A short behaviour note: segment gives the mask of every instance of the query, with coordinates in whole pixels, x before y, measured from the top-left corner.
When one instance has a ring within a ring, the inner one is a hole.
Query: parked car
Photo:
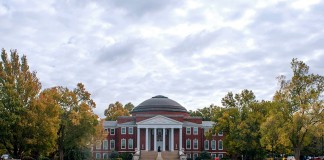
[[[295,157],[293,156],[287,156],[287,160],[295,160]]]
[[[4,154],[1,156],[1,160],[5,160],[9,159],[10,155],[9,157],[9,154]]]

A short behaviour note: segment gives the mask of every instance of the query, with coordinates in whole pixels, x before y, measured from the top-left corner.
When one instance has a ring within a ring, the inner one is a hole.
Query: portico
[[[137,123],[137,148],[148,151],[151,150],[158,151],[159,146],[161,151],[172,151],[177,150],[182,147],[182,122],[177,121],[173,119],[161,115],[157,115],[157,116],[141,121]],[[144,131],[144,135],[141,135],[143,132]]]

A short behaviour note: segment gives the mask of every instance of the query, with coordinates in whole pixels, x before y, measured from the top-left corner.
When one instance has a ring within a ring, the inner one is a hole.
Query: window
[[[103,153],[103,159],[108,159],[108,154],[107,153]]]
[[[186,134],[189,135],[191,134],[191,127],[187,127],[186,130]]]
[[[126,147],[126,139],[122,139],[121,142],[121,149],[125,149]]]
[[[198,135],[198,127],[194,127],[193,129],[193,133],[194,135]]]
[[[103,148],[104,150],[108,150],[108,140],[104,140],[103,143]]]
[[[110,135],[115,135],[115,129],[114,128],[110,128]]]
[[[186,149],[191,149],[191,141],[192,140],[188,139],[186,141]]]
[[[197,156],[198,158],[198,153],[194,153],[193,155],[193,159],[196,160]]]
[[[101,159],[101,154],[100,153],[96,153],[96,159]]]
[[[96,149],[101,149],[101,141],[96,141]]]
[[[223,150],[223,144],[222,140],[219,140],[218,143],[218,148],[219,150]]]
[[[129,127],[128,130],[128,134],[133,134],[133,127]]]
[[[218,136],[223,136],[223,131],[220,131],[218,134]]]
[[[115,140],[110,140],[110,149],[114,149],[115,147]]]
[[[194,149],[198,149],[198,141],[199,140],[195,139],[193,141],[193,147]]]
[[[209,150],[209,141],[207,140],[204,141],[204,146],[205,150]]]
[[[121,130],[121,134],[126,134],[126,127],[122,127]]]
[[[104,133],[107,134],[108,134],[108,128],[104,128]]]
[[[133,139],[129,139],[128,142],[128,149],[133,149]]]
[[[218,154],[218,156],[221,160],[223,158],[223,154]]]
[[[217,157],[216,154],[211,154],[212,159],[215,159]]]
[[[214,140],[211,141],[211,146],[212,150],[216,150],[216,141]]]
[[[191,158],[191,154],[187,154],[187,158]]]

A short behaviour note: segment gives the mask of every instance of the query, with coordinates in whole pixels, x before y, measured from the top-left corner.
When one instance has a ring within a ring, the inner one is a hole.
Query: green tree
[[[62,87],[55,87],[48,89],[51,92],[53,92],[53,98],[56,104],[60,106],[61,110],[60,115],[60,119],[59,128],[57,133],[58,137],[57,144],[58,142],[58,149],[61,160],[66,159],[71,159],[71,155],[78,155],[81,153],[85,153],[83,148],[89,148],[91,144],[92,139],[96,134],[96,128],[99,123],[97,115],[93,113],[93,108],[95,108],[95,103],[90,97],[90,93],[86,91],[83,84],[78,83],[76,88],[72,90]],[[66,155],[64,153],[70,153]]]
[[[108,108],[106,110],[105,108],[104,115],[107,117],[104,119],[108,121],[117,120],[117,117],[122,116],[129,116],[130,114],[128,109],[123,106],[123,104],[117,101],[113,104],[109,104]]]
[[[234,158],[235,158],[243,154],[245,159],[253,159],[259,156],[259,158],[263,156],[264,152],[263,148],[261,147],[260,140],[261,135],[259,131],[260,131],[260,124],[264,121],[264,117],[266,113],[266,109],[263,107],[262,103],[258,103],[255,99],[255,96],[253,92],[248,90],[244,90],[240,93],[234,95],[231,91],[222,99],[222,103],[225,108],[221,109],[216,109],[215,112],[217,116],[214,116],[213,120],[218,124],[214,126],[212,133],[223,131],[225,134],[224,140],[224,144],[228,153]]]
[[[284,120],[285,115],[284,114],[288,111],[282,110],[285,108],[282,108],[280,103],[270,101],[262,103],[267,110],[267,112],[265,121],[261,124],[260,129],[261,137],[260,141],[262,146],[271,153],[272,157],[273,157],[280,154],[289,152],[290,151],[285,148],[288,148],[289,144],[283,139],[282,140],[282,135],[285,131],[282,127],[283,122],[284,124],[285,118]]]
[[[282,127],[285,132],[283,133],[285,140],[290,142],[294,151],[295,158],[299,160],[301,151],[304,146],[310,144],[310,137],[313,133],[314,127],[323,122],[324,112],[323,110],[324,106],[323,99],[324,81],[324,77],[317,74],[309,74],[309,68],[304,62],[293,59],[291,63],[291,68],[293,72],[293,76],[290,80],[286,80],[286,76],[281,76],[278,78],[280,86],[280,89],[275,93],[274,97],[274,101],[281,103],[283,108],[288,111],[283,115],[286,121],[284,121]]]
[[[130,114],[133,109],[134,109],[134,105],[130,102],[128,103],[124,106],[124,110],[125,108]]]
[[[34,132],[30,132],[32,127],[34,129],[35,126],[31,126],[25,119],[29,120],[29,110],[34,107],[34,102],[41,89],[41,84],[38,79],[35,72],[31,72],[28,65],[26,56],[22,56],[20,60],[18,54],[16,50],[11,50],[10,59],[6,52],[3,48],[2,50],[0,66],[0,118],[0,142],[6,149],[14,158],[21,158],[22,154],[28,151],[28,144],[33,143],[29,141],[36,137],[31,137]]]
[[[189,115],[192,117],[202,117],[202,116],[201,112],[200,112],[196,110],[197,111],[189,110]]]

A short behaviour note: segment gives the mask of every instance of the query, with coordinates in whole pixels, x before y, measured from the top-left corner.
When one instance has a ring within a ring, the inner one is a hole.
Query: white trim
[[[186,135],[191,135],[191,127],[186,127]],[[188,131],[189,128],[189,133]]]
[[[198,157],[198,153],[193,153],[193,159],[196,159]],[[195,155],[196,155],[196,156],[195,157]]]
[[[166,141],[165,137],[166,135],[166,130],[167,129],[163,128],[163,132],[162,137],[163,135],[162,141],[163,139],[162,144],[162,151],[165,151],[165,147]]]
[[[128,139],[128,145],[128,149],[133,149],[134,146],[133,143],[134,142],[133,139]],[[130,148],[129,146],[131,144],[131,146]],[[130,140],[131,142],[130,144]]]
[[[157,128],[154,128],[153,133],[154,131],[154,151],[157,151],[157,142],[156,144],[157,138]]]
[[[164,125],[164,124],[168,125],[172,125],[176,124],[177,125],[182,124],[180,125],[184,124],[180,122],[175,120],[161,115],[158,115],[151,118],[147,119],[146,119],[137,123],[138,124],[143,125],[147,124],[152,125],[160,125],[160,124]]]
[[[103,143],[103,150],[108,150],[109,146],[107,145],[109,145],[108,140],[104,140]],[[107,146],[105,146],[106,143]]]
[[[96,159],[101,159],[101,153],[96,153]]]
[[[132,135],[134,132],[134,128],[132,127],[128,127],[128,134]],[[133,132],[130,132],[131,131]]]
[[[217,146],[216,145],[216,140],[212,140],[211,143],[211,148],[212,150],[216,150]],[[215,144],[215,148],[213,148],[213,142]]]
[[[181,151],[183,147],[182,146],[182,132],[183,128],[181,128],[183,127],[179,128],[179,150]]]
[[[145,136],[146,140],[145,139],[146,145],[145,146],[145,150],[148,151],[148,143],[149,145],[148,140],[148,136],[149,138],[148,133],[148,128],[146,128],[146,132]]]
[[[174,151],[174,128],[171,128],[171,151]]]
[[[186,141],[186,149],[192,149],[191,148],[191,141],[192,140],[188,139]],[[188,140],[190,142],[189,145],[190,145],[189,148],[188,147],[188,143],[187,145]]]
[[[126,149],[126,144],[127,146],[126,139],[122,138],[124,139],[121,139],[121,149]],[[123,148],[123,140],[125,142],[125,146]]]
[[[198,127],[193,127],[193,135],[198,135],[199,133]],[[195,129],[197,129],[197,133],[195,133]]]
[[[110,140],[110,150],[115,149],[116,144],[115,141],[116,140]],[[114,145],[112,147],[112,142]]]
[[[136,138],[137,144],[137,149],[140,150],[141,149],[140,146],[140,128],[137,128],[137,140]]]
[[[124,135],[127,133],[126,128],[127,127],[121,127],[121,134]],[[126,132],[123,132],[123,128],[124,130]]]
[[[223,154],[218,154],[219,159],[220,158],[223,158]]]
[[[198,139],[194,139],[193,142],[193,149],[198,149]],[[195,140],[197,144],[196,148],[195,146]]]
[[[143,120],[144,121],[137,122],[137,127],[140,128],[181,128],[183,123],[167,117],[160,115],[158,115],[151,118]]]
[[[102,145],[102,142],[99,140],[96,141],[96,150],[99,150],[102,148],[101,146]],[[99,145],[98,145],[99,144]],[[99,147],[98,147],[99,146]]]
[[[218,136],[223,136],[223,131],[219,131],[221,132],[218,132]]]
[[[224,141],[220,140],[218,142],[218,150],[223,150],[223,146],[223,142]],[[220,148],[220,147],[220,142],[222,143],[221,147],[222,145],[222,148]]]
[[[115,135],[115,128],[110,128],[110,135]],[[113,134],[112,132],[113,129]]]
[[[102,158],[105,159],[106,159],[110,158],[108,157],[108,153],[103,153],[103,154]],[[106,158],[105,157],[106,154]]]
[[[204,148],[205,150],[209,150],[209,140],[206,140],[204,141]],[[206,144],[207,144],[207,147],[206,147]],[[207,142],[207,143],[206,142]]]

